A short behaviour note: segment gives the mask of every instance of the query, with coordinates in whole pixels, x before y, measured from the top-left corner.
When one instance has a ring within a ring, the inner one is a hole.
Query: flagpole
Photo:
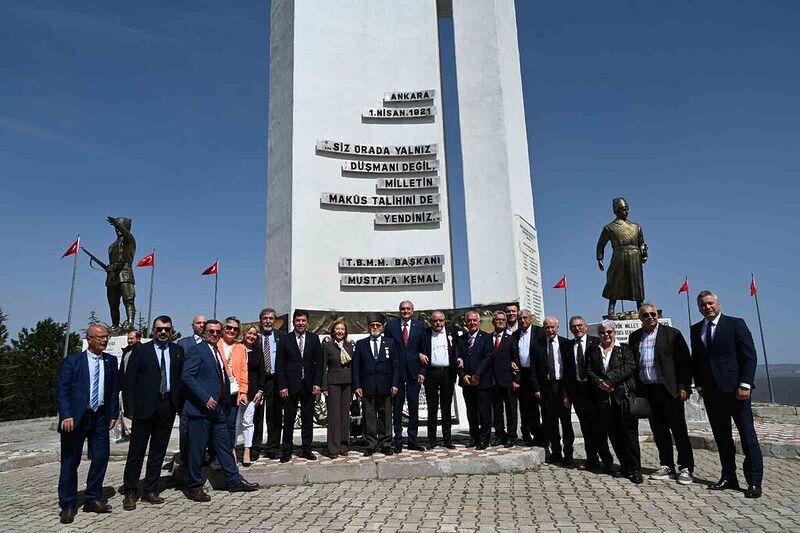
[[[564,278],[565,282],[564,289],[565,311],[565,326],[567,327],[567,331],[569,331],[569,322],[568,303],[567,290],[568,284],[566,278],[566,274],[564,274]]]
[[[686,292],[687,306],[687,311],[689,323],[689,331],[691,331],[692,321],[691,314],[691,310],[689,293],[688,288]],[[688,284],[688,276],[686,276],[685,279],[685,283]]]
[[[155,247],[152,250],[153,261],[151,273],[150,288],[148,308],[147,323],[147,327],[150,328],[152,327],[151,317],[152,307],[153,294],[154,282],[155,260]],[[150,331],[151,337],[154,332]]]
[[[755,299],[755,302],[762,344],[762,350],[764,357],[765,368],[770,399],[770,403],[775,403],[769,370],[766,350],[759,304],[758,302],[757,289],[753,295]],[[751,285],[754,281],[754,277],[751,272]]]
[[[215,274],[214,296],[213,315],[213,316],[216,321],[217,313],[217,302],[218,280],[218,257],[216,260],[217,268]]]
[[[80,233],[77,237],[78,246],[74,255],[72,276],[71,285],[68,308],[68,314],[66,328],[66,336],[64,345],[63,356],[65,359],[68,354],[72,312],[73,306],[74,292],[76,280],[78,251],[80,248]]]

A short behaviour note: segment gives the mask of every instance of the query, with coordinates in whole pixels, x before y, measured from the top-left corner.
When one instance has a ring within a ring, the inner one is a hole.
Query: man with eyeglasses
[[[676,477],[679,484],[686,485],[693,483],[694,458],[685,418],[684,403],[690,398],[692,377],[689,347],[680,331],[665,324],[659,324],[657,310],[652,304],[646,303],[639,307],[639,317],[643,327],[631,333],[628,341],[630,349],[639,361],[638,380],[652,411],[649,421],[659,456],[660,467],[650,475],[650,479],[665,480]],[[676,471],[672,444],[674,439],[679,465]]]
[[[141,500],[151,504],[165,503],[158,493],[159,475],[166,452],[176,415],[183,407],[183,383],[181,377],[183,368],[184,350],[170,339],[173,333],[172,319],[164,314],[154,319],[152,331],[155,337],[152,341],[135,346],[129,358],[123,390],[125,416],[132,420],[131,438],[124,473],[124,493],[123,510],[130,511],[136,508],[138,486],[147,445],[150,445]]]
[[[102,498],[103,481],[106,473],[110,451],[109,431],[114,428],[119,413],[117,375],[117,358],[103,351],[108,346],[109,330],[103,325],[91,325],[87,330],[87,351],[69,355],[62,361],[57,378],[57,393],[58,429],[61,439],[60,472],[58,486],[59,505],[61,509],[59,516],[61,524],[73,523],[76,512],[78,469],[82,458],[84,442],[88,439],[88,455],[91,459],[85,491],[83,512],[110,513],[112,508]]]
[[[430,314],[431,328],[426,330],[423,336],[423,353],[419,356],[422,364],[420,372],[424,377],[425,396],[428,409],[427,423],[428,449],[434,449],[437,445],[437,417],[440,404],[443,446],[449,449],[454,449],[451,437],[451,410],[457,372],[457,344],[458,336],[456,330],[445,324],[445,316],[443,312],[436,310]]]
[[[180,409],[179,414],[180,419],[179,426],[180,470],[173,472],[173,477],[176,481],[176,484],[180,485],[185,477],[185,467],[188,463],[187,439],[188,437],[188,418]],[[193,317],[191,325],[193,334],[182,338],[176,342],[184,350],[184,354],[188,353],[189,349],[198,344],[204,342],[204,334],[203,329],[208,318],[203,315],[197,315]]]
[[[228,410],[236,407],[229,404],[230,383],[225,363],[217,347],[222,331],[222,324],[216,320],[208,320],[204,327],[205,342],[193,346],[186,355],[182,375],[186,397],[183,411],[188,417],[188,479],[186,496],[191,500],[199,502],[207,502],[212,498],[202,490],[204,482],[201,469],[206,447],[210,442],[225,476],[229,492],[248,492],[257,490],[259,484],[247,482],[240,474],[232,453],[226,418]]]

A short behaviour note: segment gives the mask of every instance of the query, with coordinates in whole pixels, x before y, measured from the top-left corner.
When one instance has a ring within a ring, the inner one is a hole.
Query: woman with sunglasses
[[[586,354],[586,375],[596,388],[595,392],[598,408],[597,415],[599,420],[597,438],[603,441],[608,437],[621,465],[620,469],[613,475],[616,477],[628,477],[635,485],[644,482],[641,471],[640,452],[638,437],[638,419],[623,417],[621,405],[627,394],[634,394],[636,386],[637,359],[626,345],[617,345],[615,337],[615,323],[607,320],[602,322],[598,328],[600,339],[600,346],[590,346]],[[606,464],[604,470],[611,472],[611,465]]]
[[[235,317],[231,316],[225,319],[223,323],[222,337],[217,344],[217,348],[225,363],[230,382],[229,410],[227,415],[228,429],[234,457],[236,457],[235,448],[237,440],[236,429],[239,406],[247,407],[248,400],[247,396],[248,388],[247,352],[245,346],[238,341],[242,323]]]

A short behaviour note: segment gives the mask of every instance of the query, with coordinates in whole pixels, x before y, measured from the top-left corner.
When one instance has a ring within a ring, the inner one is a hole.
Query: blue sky
[[[564,272],[568,275],[570,312],[595,320],[607,306],[600,296],[605,278],[594,263],[594,247],[602,225],[612,219],[610,199],[623,194],[631,203],[631,219],[641,223],[651,252],[645,271],[647,297],[686,331],[686,299],[676,291],[687,274],[694,294],[704,287],[719,293],[724,311],[747,319],[761,351],[753,302],[748,292],[750,271],[756,274],[770,362],[798,362],[790,334],[798,317],[788,301],[800,288],[795,269],[800,259],[797,235],[800,155],[800,73],[800,3],[789,1],[586,2],[516,2],[536,217],[548,313],[564,317],[563,292],[550,288]],[[155,246],[158,256],[154,313],[170,313],[184,333],[194,312],[211,313],[213,278],[198,276],[202,269],[221,257],[219,314],[253,318],[264,303],[264,247],[269,19],[266,3],[194,1],[119,3],[8,0],[0,6],[0,172],[1,300],[11,334],[48,316],[65,321],[71,261],[57,259],[79,232],[84,245],[102,257],[113,236],[106,215],[133,217],[139,258]],[[73,327],[82,328],[91,309],[107,320],[102,274],[80,260]],[[445,117],[454,124],[456,117],[451,21],[443,21]],[[463,218],[455,205],[454,220],[457,305],[468,305]],[[447,149],[450,186],[459,199],[460,166],[457,128],[448,126]],[[146,308],[149,269],[136,269],[139,307]]]

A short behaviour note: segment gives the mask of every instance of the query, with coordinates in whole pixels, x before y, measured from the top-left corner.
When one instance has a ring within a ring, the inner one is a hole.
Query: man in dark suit
[[[513,334],[514,338],[518,345],[520,377],[520,387],[517,394],[520,416],[521,436],[525,444],[529,446],[538,445],[542,447],[546,446],[540,420],[540,400],[534,395],[539,389],[535,374],[534,361],[538,352],[538,343],[543,334],[540,327],[533,325],[533,317],[530,311],[526,309],[519,310],[518,319],[519,327]]]
[[[285,334],[275,329],[276,311],[271,308],[265,308],[260,313],[259,317],[261,328],[261,335],[259,341],[260,350],[258,356],[262,357],[264,362],[264,388],[261,395],[261,399],[256,407],[254,415],[254,442],[256,447],[263,451],[268,459],[278,459],[282,424],[283,424],[283,407],[284,401],[280,398],[276,381],[276,368],[278,347],[285,341]],[[267,440],[265,445],[263,437],[265,424]]]
[[[363,414],[365,422],[365,437],[368,445],[363,455],[368,456],[379,450],[386,455],[392,455],[391,438],[391,398],[397,394],[400,377],[397,345],[392,339],[383,335],[383,327],[384,317],[377,313],[370,313],[367,317],[370,336],[357,341],[353,361],[353,379],[356,395],[363,400]]]
[[[148,440],[150,444],[142,500],[152,504],[165,503],[158,493],[159,476],[171,434],[176,413],[183,409],[183,387],[182,376],[184,353],[181,347],[170,341],[173,331],[171,317],[163,315],[156,318],[153,324],[154,341],[137,345],[132,351],[125,376],[124,393],[125,416],[133,420],[131,438],[124,473],[124,510],[134,510],[136,506],[138,485]]]
[[[480,330],[480,314],[473,309],[465,313],[465,322],[468,332],[459,339],[459,382],[463,390],[471,440],[467,447],[474,446],[480,450],[486,449],[489,445],[491,433],[491,410],[492,392],[494,383],[492,367],[492,336]]]
[[[290,462],[293,448],[293,430],[299,403],[301,414],[301,457],[308,460],[315,460],[316,456],[311,451],[313,436],[313,420],[315,399],[321,392],[323,349],[319,338],[315,333],[307,331],[308,321],[308,312],[297,308],[293,314],[293,322],[294,330],[288,334],[285,342],[278,344],[277,359],[277,385],[280,397],[285,401],[284,410],[282,452],[280,462]]]
[[[639,316],[643,327],[631,333],[628,341],[629,347],[639,361],[639,389],[644,392],[652,411],[649,421],[659,456],[660,466],[649,478],[657,480],[665,480],[676,475],[679,484],[687,485],[693,482],[694,459],[685,419],[684,402],[690,397],[692,376],[690,355],[688,346],[679,330],[658,322],[658,312],[652,304],[644,304],[639,309]],[[672,445],[674,439],[678,454],[678,470],[676,470]]]
[[[613,467],[613,458],[609,449],[607,439],[598,437],[598,413],[593,384],[587,379],[586,368],[586,355],[589,349],[599,345],[599,338],[587,335],[587,322],[580,316],[574,316],[570,318],[569,327],[574,337],[570,352],[574,358],[575,375],[567,382],[570,388],[568,394],[571,399],[580,424],[582,434],[584,438],[587,461],[577,467],[581,470],[599,470],[601,459],[605,471],[610,472]]]
[[[229,492],[248,492],[257,490],[259,484],[246,481],[239,473],[231,448],[227,420],[228,410],[237,407],[230,405],[230,383],[225,363],[217,348],[217,343],[222,333],[222,324],[216,320],[208,320],[204,326],[205,341],[195,345],[186,354],[181,378],[185,386],[185,398],[183,412],[188,416],[188,470],[187,497],[193,501],[204,502],[210,501],[210,496],[202,490],[204,483],[201,470],[206,448],[210,443],[226,478]]]
[[[141,332],[137,330],[133,330],[127,333],[127,346],[122,349],[122,354],[119,363],[117,382],[120,388],[119,395],[120,415],[114,430],[115,438],[116,442],[128,441],[130,435],[130,431],[127,426],[123,414],[124,405],[122,396],[124,387],[125,373],[130,355],[134,347],[141,343]]]
[[[722,472],[720,480],[708,488],[715,490],[738,488],[735,459],[736,451],[732,435],[731,418],[736,423],[745,457],[743,468],[748,487],[744,495],[749,498],[758,498],[762,495],[763,459],[753,422],[751,403],[751,390],[754,385],[757,357],[751,333],[742,319],[721,314],[721,308],[717,296],[709,291],[701,291],[697,298],[698,306],[705,319],[693,325],[691,329],[692,362],[695,385],[704,402],[720,457]]]
[[[572,388],[571,381],[575,375],[574,362],[571,343],[565,338],[558,335],[559,323],[555,317],[549,316],[543,320],[544,337],[540,339],[538,353],[535,361],[536,375],[542,402],[542,423],[545,436],[550,447],[550,454],[547,460],[551,463],[560,462],[562,466],[568,467],[573,464],[573,453],[574,433],[571,420],[571,400],[568,391]],[[561,436],[559,429],[559,422],[563,433],[563,454],[562,456]]]
[[[188,353],[188,350],[195,345],[201,343],[205,340],[204,333],[204,328],[207,318],[203,315],[196,315],[193,319],[191,325],[194,334],[181,338],[176,343],[183,348],[184,354]]]
[[[192,347],[205,341],[203,328],[207,320],[206,316],[202,315],[197,315],[193,317],[191,325],[193,334],[179,339],[176,343],[184,350],[184,357]],[[179,434],[180,464],[181,470],[185,470],[188,460],[188,418],[181,409],[178,414],[179,418]],[[176,476],[174,471],[172,476],[179,479],[186,476]]]
[[[77,510],[76,505],[78,476],[77,471],[81,461],[84,443],[88,438],[88,454],[91,460],[85,493],[84,512],[109,513],[112,507],[102,501],[102,486],[107,468],[110,450],[109,431],[114,428],[118,415],[117,358],[103,351],[108,346],[109,330],[103,325],[91,325],[87,330],[88,349],[83,352],[69,355],[62,361],[57,378],[57,405],[61,442],[60,471],[58,489],[61,523],[72,523]]]
[[[494,382],[492,403],[493,409],[493,419],[496,439],[492,444],[496,446],[501,445],[507,448],[511,448],[517,437],[517,395],[520,380],[518,343],[511,334],[507,333],[506,313],[502,311],[496,311],[493,316],[494,333],[492,335],[492,367]]]
[[[457,371],[457,332],[445,323],[445,316],[443,312],[438,310],[431,313],[431,328],[426,330],[423,336],[423,346],[420,358],[422,365],[420,372],[423,376],[423,380],[428,413],[427,419],[428,449],[433,449],[437,444],[437,416],[439,407],[441,404],[442,437],[444,448],[454,449],[451,438],[451,409]]]
[[[420,321],[413,319],[414,307],[412,302],[405,300],[399,304],[400,319],[390,320],[385,329],[385,335],[394,340],[398,347],[400,371],[399,393],[394,397],[393,410],[394,440],[394,450],[399,454],[402,450],[402,437],[403,428],[402,423],[403,407],[407,397],[409,415],[408,428],[408,448],[412,450],[423,451],[423,447],[417,443],[418,419],[418,410],[420,386],[424,377],[421,371],[420,355],[430,355],[422,353],[422,344],[424,325]]]

